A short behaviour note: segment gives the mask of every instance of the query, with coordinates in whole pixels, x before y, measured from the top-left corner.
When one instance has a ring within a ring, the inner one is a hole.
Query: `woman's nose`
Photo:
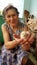
[[[13,17],[11,15],[11,20],[13,20]]]
[[[11,19],[11,22],[15,19],[11,16],[10,21]]]

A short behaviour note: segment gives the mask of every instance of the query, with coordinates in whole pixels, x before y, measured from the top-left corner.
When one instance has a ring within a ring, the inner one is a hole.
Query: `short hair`
[[[11,9],[14,9],[15,10],[17,14],[19,14],[18,9],[12,5],[10,5],[6,6],[3,10],[2,15],[3,13],[3,17],[5,17],[6,12]]]

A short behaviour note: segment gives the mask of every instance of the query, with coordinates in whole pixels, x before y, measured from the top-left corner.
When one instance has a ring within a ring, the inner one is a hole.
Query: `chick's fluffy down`
[[[28,31],[22,31],[20,35],[20,38],[27,38],[28,37],[29,39],[30,35],[30,32]]]

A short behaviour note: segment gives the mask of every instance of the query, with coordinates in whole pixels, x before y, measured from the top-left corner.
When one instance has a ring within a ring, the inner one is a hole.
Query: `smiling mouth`
[[[11,21],[11,23],[15,23],[15,21]]]

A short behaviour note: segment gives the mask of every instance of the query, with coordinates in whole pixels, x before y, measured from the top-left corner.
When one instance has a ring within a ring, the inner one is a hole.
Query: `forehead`
[[[6,11],[6,14],[17,14],[16,10],[14,9],[8,9],[10,10]]]

